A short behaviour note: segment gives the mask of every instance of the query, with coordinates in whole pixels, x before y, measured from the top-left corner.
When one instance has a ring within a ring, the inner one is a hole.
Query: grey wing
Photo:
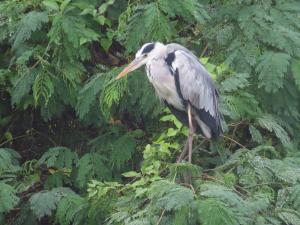
[[[176,50],[180,50],[185,52],[195,59],[197,62],[198,60],[198,58],[189,50],[183,46],[179,44],[175,43],[171,43],[167,45],[167,51],[168,53],[178,51]]]
[[[189,51],[181,48],[181,49],[175,51],[175,57],[172,66],[175,71],[177,70],[178,76],[178,80],[181,93],[184,100],[190,102],[196,112],[196,119],[203,132],[206,137],[211,138],[211,137],[215,138],[219,136],[222,131],[220,121],[221,117],[220,116],[218,105],[218,93],[211,78],[209,72],[205,68],[199,61],[196,56]]]

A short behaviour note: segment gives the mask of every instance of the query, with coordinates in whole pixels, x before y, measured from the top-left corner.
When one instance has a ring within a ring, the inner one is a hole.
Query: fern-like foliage
[[[36,77],[32,88],[33,90],[33,96],[36,104],[38,103],[41,98],[44,102],[46,106],[50,98],[54,91],[54,86],[49,74],[45,71],[42,72],[40,72]]]
[[[57,222],[61,225],[78,224],[80,223],[78,216],[79,213],[85,203],[85,199],[78,195],[73,192],[69,191],[71,192],[66,193],[59,202],[57,206],[57,208],[55,216]]]
[[[285,209],[278,213],[278,216],[280,220],[286,224],[296,225],[300,223],[300,214],[295,210],[289,209]]]
[[[205,28],[203,33],[214,50],[214,43],[218,50],[213,56],[216,60],[220,59],[220,51],[224,53],[222,57],[231,68],[240,73],[248,73],[251,87],[248,91],[255,96],[261,106],[267,106],[269,113],[273,113],[281,117],[292,118],[297,121],[299,117],[298,113],[299,89],[297,91],[297,82],[287,82],[287,80],[291,80],[292,76],[297,80],[297,62],[299,55],[300,44],[299,46],[299,18],[295,24],[295,18],[299,11],[299,2],[291,0],[292,1],[280,1],[275,4],[272,1],[263,3],[263,8],[259,2],[252,3],[243,1],[230,1],[229,5],[218,4],[214,5],[219,9],[215,13],[211,13],[211,26]],[[226,23],[223,18],[228,18]],[[292,120],[288,123],[293,124]],[[293,110],[291,106],[295,106]]]
[[[164,209],[167,211],[175,210],[179,210],[183,208],[184,207],[189,207],[194,198],[194,196],[192,190],[188,188],[170,182],[164,181],[160,181],[162,182],[154,182],[149,191],[149,197],[152,201],[153,207],[157,208]]]
[[[111,160],[112,164],[118,168],[121,168],[131,157],[135,149],[136,145],[135,140],[129,135],[125,135],[116,140],[116,141],[112,147],[111,158]]]
[[[78,158],[77,154],[71,150],[65,147],[53,147],[43,154],[39,161],[39,164],[46,164],[48,168],[52,168],[50,167],[61,169],[66,168],[70,169],[77,164]]]
[[[59,38],[61,37],[60,32],[64,32],[69,42],[74,48],[78,48],[79,46],[91,41],[96,40],[98,39],[99,35],[93,30],[87,27],[80,18],[69,15],[65,15],[61,17],[61,15],[57,16],[53,22],[54,24],[52,28],[49,33],[50,38],[57,44],[59,44]]]
[[[221,84],[221,91],[227,92],[231,92],[235,91],[239,89],[242,89],[248,86],[249,86],[249,80],[248,82],[249,74],[245,73],[240,73],[242,74],[237,74],[234,76],[228,78],[224,80]]]
[[[279,138],[283,145],[290,143],[290,138],[286,131],[284,129],[276,120],[273,116],[269,115],[265,115],[257,119],[260,126],[270,131],[270,132],[274,132],[277,137],[278,138]]]
[[[296,210],[297,208],[299,213],[300,205],[300,186],[298,185],[296,185],[291,188],[291,189],[290,202],[292,202],[293,205]]]
[[[181,16],[182,18],[188,22],[194,22],[195,19],[198,23],[204,24],[207,19],[209,19],[209,16],[207,12],[203,6],[199,2],[194,0],[182,1],[175,2],[173,1],[167,1],[161,0],[159,1],[158,2],[158,6],[163,12],[167,14],[167,16],[173,18],[177,16]]]
[[[43,24],[48,22],[48,14],[45,12],[40,12],[32,11],[25,15],[20,22],[17,28],[17,32],[15,34],[13,38],[14,39],[13,46],[14,49],[18,48],[20,45],[30,38],[33,32],[38,30],[41,29],[41,28]]]
[[[179,17],[188,22],[195,22],[204,23],[205,20],[209,18],[208,14],[202,5],[198,1],[192,0],[174,2],[169,0],[165,0],[159,1],[137,5],[131,5],[128,11],[125,12],[123,16],[128,20],[128,24],[122,23],[119,26],[119,33],[120,31],[119,39],[126,45],[128,53],[136,50],[139,45],[146,41],[169,41],[174,34],[175,25],[172,23],[172,19]],[[147,35],[136,35],[134,34],[143,33]]]
[[[115,69],[106,75],[107,79],[105,83],[99,100],[100,102],[100,106],[103,113],[106,118],[109,119],[110,113],[111,108],[114,103],[118,104],[120,100],[122,96],[123,96],[127,89],[127,84],[126,79],[121,80],[117,82],[115,82],[114,77],[116,77],[117,72],[121,70]]]
[[[19,197],[16,194],[16,190],[11,186],[1,181],[0,182],[0,213],[7,213],[17,205],[19,201]]]
[[[220,109],[224,115],[228,116],[232,119],[235,120],[239,120],[247,116],[251,118],[260,113],[261,111],[259,104],[254,95],[250,94],[249,92],[239,91],[239,93],[235,95],[229,94],[231,95],[223,95],[221,101],[221,105]]]
[[[13,224],[14,225],[38,225],[39,223],[39,222],[36,217],[33,213],[30,208],[30,203],[26,202],[28,203],[22,204],[22,207],[19,213],[17,218],[15,220]]]
[[[231,209],[226,206],[226,204],[220,201],[213,199],[209,199],[205,200],[202,200],[198,202],[198,207],[199,219],[203,225],[214,225],[218,224],[231,225],[235,225],[239,224]]]
[[[171,28],[167,18],[158,8],[157,2],[151,3],[134,7],[134,14],[129,19],[127,26],[123,28],[126,36],[120,36],[121,39],[123,39],[124,43],[128,48],[128,51],[131,52],[137,49],[138,46],[142,44],[143,40],[170,40],[171,36]],[[147,33],[147,37],[143,36],[135,35],[133,34],[140,33],[144,33],[145,28],[151,32]],[[126,37],[125,41],[124,37]]]
[[[263,141],[263,138],[261,133],[257,128],[252,125],[249,126],[249,131],[251,135],[253,141],[259,143],[260,145]]]
[[[295,0],[233,0],[219,1],[125,0],[119,1],[75,0],[1,0],[0,6],[0,147],[0,196],[0,224],[25,225],[36,225],[42,223],[62,225],[100,224],[127,225],[162,225],[237,224],[241,225],[258,224],[269,225],[300,224],[299,126],[300,112],[299,64],[300,50],[300,2]],[[196,135],[194,139],[192,163],[174,163],[188,135],[188,129],[175,119],[160,103],[142,69],[132,72],[130,76],[118,81],[114,80],[123,65],[134,57],[134,53],[143,43],[156,41],[181,43],[196,54],[211,74],[220,94],[220,108],[228,125],[223,137],[216,141],[210,142]],[[65,145],[48,148],[53,142]],[[161,112],[168,113],[161,118]]]
[[[300,75],[299,77],[300,71],[300,62],[299,60],[297,61],[293,61],[292,66],[292,73],[296,84],[299,90],[300,90]]]
[[[77,103],[76,109],[77,113],[79,116],[79,118],[83,119],[90,110],[93,105],[96,104],[97,96],[102,87],[103,81],[101,78],[101,74],[96,74],[98,75],[93,76],[85,85],[81,91],[80,90],[79,97]]]
[[[218,185],[214,183],[206,183],[200,186],[201,191],[201,195],[207,197],[213,198],[217,198],[222,201],[231,206],[236,207],[238,208],[243,206],[243,199],[235,193],[234,193],[232,189],[227,187],[223,185]]]
[[[96,153],[88,153],[83,156],[83,157],[79,159],[78,164],[78,171],[76,179],[76,181],[79,187],[82,188],[86,186],[89,180],[97,178],[100,179],[110,178],[110,171],[104,163],[106,159],[100,154]]]
[[[0,148],[0,177],[2,173],[7,171],[8,172],[15,172],[19,170],[20,170],[19,162],[18,161],[21,157],[17,152],[11,149],[7,148]]]
[[[269,52],[265,52],[262,56],[260,62],[256,68],[257,73],[259,74],[259,78],[261,82],[259,87],[264,87],[267,93],[268,92],[277,92],[278,90],[279,89],[283,87],[283,79],[286,72],[291,58],[288,54],[282,53]]]
[[[61,187],[59,188],[55,188],[50,191],[39,192],[32,195],[29,201],[30,201],[30,207],[31,209],[38,219],[40,219],[45,216],[51,216],[53,212],[57,207],[58,203],[61,199],[66,193],[70,192],[70,189]]]
[[[34,70],[29,70],[24,73],[18,80],[16,83],[11,95],[12,95],[12,104],[19,104],[23,97],[30,92],[32,86],[36,78],[37,74],[37,70],[36,70],[32,69]]]

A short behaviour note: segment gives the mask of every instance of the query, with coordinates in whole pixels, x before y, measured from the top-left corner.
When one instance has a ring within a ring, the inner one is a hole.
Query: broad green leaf
[[[45,5],[48,9],[56,11],[59,11],[59,6],[55,0],[45,0],[41,3],[43,3],[43,5]]]
[[[60,6],[60,9],[63,13],[64,11],[67,6],[71,1],[72,0],[64,0]]]
[[[124,177],[130,177],[128,178],[133,177],[140,177],[141,175],[141,174],[134,171],[128,171],[130,172],[126,172],[122,174]]]

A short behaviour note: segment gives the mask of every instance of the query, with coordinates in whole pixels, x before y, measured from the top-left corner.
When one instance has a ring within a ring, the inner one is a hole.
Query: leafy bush
[[[149,1],[105,0],[5,0],[0,2],[0,205],[0,224],[58,224],[62,225],[77,224],[179,224],[229,225],[238,224],[300,224],[300,172],[299,136],[300,84],[300,2],[292,0],[252,0],[205,1],[191,0],[180,1],[162,0]],[[143,71],[136,71],[126,79],[115,81],[115,77],[143,43],[152,41],[178,42],[193,50],[212,75],[220,91],[225,134],[218,142],[211,142],[195,136],[193,163],[174,163],[182,148],[188,131],[158,100]]]

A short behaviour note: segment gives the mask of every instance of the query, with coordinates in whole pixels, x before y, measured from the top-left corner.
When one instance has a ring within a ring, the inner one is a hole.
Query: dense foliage
[[[0,224],[15,225],[56,224],[63,225],[90,224],[124,224],[128,225],[159,224],[248,225],[252,224],[279,225],[285,224],[300,225],[300,154],[299,150],[300,108],[300,2],[296,0],[183,0],[26,0],[2,0],[0,7]],[[142,44],[149,41],[174,42],[180,43],[194,51],[211,73],[221,93],[221,110],[225,118],[224,135],[218,142],[211,142],[197,136],[194,144],[193,164],[175,163],[188,132],[157,99],[142,70],[135,72],[126,79],[115,82],[114,78]]]

